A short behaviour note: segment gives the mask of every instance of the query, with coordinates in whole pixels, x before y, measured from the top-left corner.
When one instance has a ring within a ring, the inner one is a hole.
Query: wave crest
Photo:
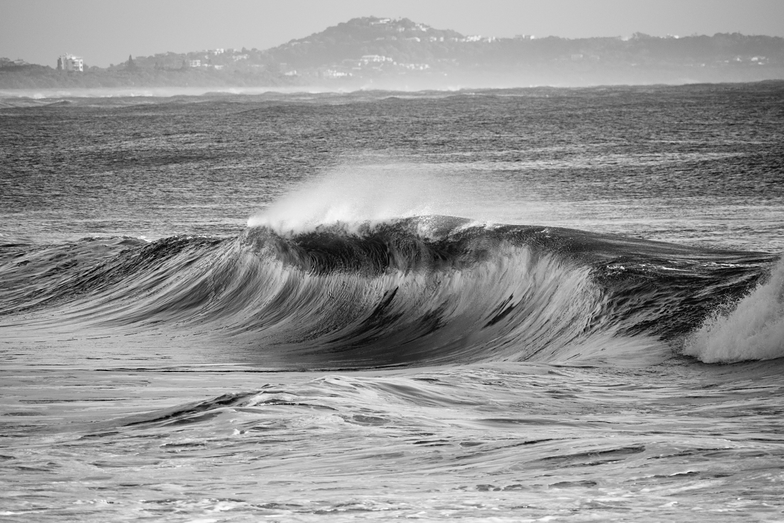
[[[387,165],[342,166],[319,179],[303,184],[299,189],[279,199],[264,211],[248,218],[248,227],[266,227],[285,237],[312,231],[319,227],[340,224],[344,227],[370,222],[379,223],[395,219],[434,214],[453,214],[456,209],[457,201],[465,200],[464,192],[448,181],[425,170],[421,165],[392,163]]]

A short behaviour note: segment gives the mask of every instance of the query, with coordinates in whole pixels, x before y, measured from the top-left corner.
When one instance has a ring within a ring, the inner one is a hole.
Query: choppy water
[[[85,520],[209,521],[358,519],[703,521],[782,520],[784,475],[784,261],[784,84],[404,93],[214,95],[164,98],[97,97],[58,99],[6,98],[0,111],[0,329],[1,517],[12,521]]]

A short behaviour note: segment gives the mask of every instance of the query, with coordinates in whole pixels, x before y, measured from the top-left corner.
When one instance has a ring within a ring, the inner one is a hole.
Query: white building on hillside
[[[57,69],[67,71],[77,71],[82,72],[84,66],[82,57],[75,56],[70,54],[66,54],[59,57],[57,63]]]

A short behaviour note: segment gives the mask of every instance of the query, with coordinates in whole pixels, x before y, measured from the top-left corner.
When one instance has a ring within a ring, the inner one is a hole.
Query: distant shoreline
[[[108,68],[89,67],[89,59],[73,57],[73,62],[60,60],[62,70],[0,58],[0,89],[189,89],[286,89],[343,90],[380,89],[411,91],[427,89],[508,88],[536,86],[579,87],[602,85],[634,85],[745,82],[784,79],[784,38],[758,35],[726,34],[658,37],[637,33],[628,38],[606,37],[571,39],[523,35],[513,38],[466,36],[452,30],[439,30],[409,19],[356,18],[303,38],[269,49],[219,49],[132,57]]]

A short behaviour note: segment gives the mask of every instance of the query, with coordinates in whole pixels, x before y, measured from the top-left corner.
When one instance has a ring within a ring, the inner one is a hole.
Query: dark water
[[[214,95],[159,98],[93,97],[4,99],[0,115],[0,326],[3,517],[12,520],[131,520],[214,521],[420,518],[454,520],[782,520],[784,339],[784,133],[784,85],[764,83],[747,85],[402,93]]]

